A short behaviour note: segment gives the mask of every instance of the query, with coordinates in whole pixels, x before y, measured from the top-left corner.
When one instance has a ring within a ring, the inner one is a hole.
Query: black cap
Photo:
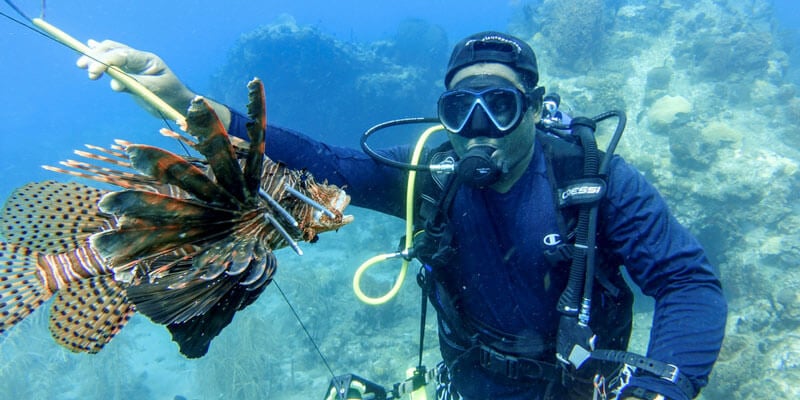
[[[535,55],[531,47],[524,41],[508,34],[491,31],[474,34],[460,41],[455,47],[449,61],[445,78],[445,86],[449,88],[449,83],[457,71],[467,66],[478,63],[493,62],[505,64],[521,74],[526,87],[533,88],[538,82],[538,69]]]

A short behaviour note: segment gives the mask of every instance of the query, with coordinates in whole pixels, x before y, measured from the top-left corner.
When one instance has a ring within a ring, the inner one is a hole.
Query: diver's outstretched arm
[[[95,80],[102,76],[111,65],[116,66],[135,79],[171,106],[185,115],[191,100],[197,95],[183,84],[161,58],[153,53],[137,50],[124,44],[108,40],[100,42],[89,39],[88,43],[91,53],[80,57],[77,61],[77,66],[87,70],[90,79]],[[212,101],[212,105],[218,116],[227,128],[230,121],[230,112],[227,107]],[[113,91],[128,92],[124,84],[115,79],[111,79],[111,87]],[[143,102],[138,101],[144,108],[155,115],[159,115],[157,111]]]

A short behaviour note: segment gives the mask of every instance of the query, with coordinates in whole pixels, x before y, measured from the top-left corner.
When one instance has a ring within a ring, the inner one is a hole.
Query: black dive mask
[[[538,107],[545,89],[540,87],[527,94],[518,89],[513,83],[499,76],[491,75],[476,75],[464,79],[456,84],[452,90],[447,91],[440,96],[438,103],[438,116],[441,123],[449,132],[467,138],[481,137],[501,138],[513,132],[519,125],[524,117],[527,110],[532,107]]]
[[[478,91],[467,89],[461,89],[445,92],[440,98],[438,104],[438,113],[440,121],[449,131],[467,138],[482,136],[493,138],[501,138],[513,131],[519,124],[528,105],[525,97],[520,90],[513,87],[494,87]]]
[[[457,179],[461,182],[470,186],[481,188],[489,186],[497,182],[506,168],[498,164],[492,157],[496,149],[490,146],[475,146],[468,150],[459,161],[456,169]]]

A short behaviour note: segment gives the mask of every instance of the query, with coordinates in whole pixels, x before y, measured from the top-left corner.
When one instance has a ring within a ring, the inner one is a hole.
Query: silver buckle
[[[676,365],[672,364],[667,364],[667,366],[672,368],[672,370],[669,374],[668,376],[662,376],[662,379],[664,379],[669,381],[673,383],[677,383],[679,376],[680,372],[678,367]]]

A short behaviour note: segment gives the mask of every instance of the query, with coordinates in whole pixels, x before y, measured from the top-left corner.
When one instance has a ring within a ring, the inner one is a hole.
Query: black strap
[[[501,353],[483,344],[477,349],[480,353],[480,365],[485,369],[494,373],[514,380],[523,379],[545,380],[554,381],[561,378],[561,368],[554,364],[526,358],[513,356]],[[596,350],[591,353],[591,358],[597,360],[630,365],[639,371],[648,373],[673,383],[691,399],[695,394],[694,386],[688,377],[680,371],[677,366],[649,358],[630,352],[614,350]]]
[[[487,346],[483,345],[478,348],[480,355],[480,364],[483,368],[496,374],[516,380],[526,378],[526,379],[556,381],[560,378],[560,370],[558,366],[554,364],[526,358],[507,355],[499,352]]]
[[[688,398],[694,398],[695,394],[694,386],[688,377],[680,371],[678,367],[674,365],[642,356],[637,354],[624,351],[612,350],[594,350],[591,355],[592,359],[622,363],[635,367],[638,371],[642,371],[656,376],[673,383],[685,393]]]
[[[426,281],[431,277],[424,273],[426,267],[422,266],[417,275],[417,282],[421,288],[421,311],[419,339],[418,364],[418,368],[423,368],[423,356],[424,348],[425,328],[425,324],[427,316],[427,309],[428,297],[430,293],[430,282]]]

